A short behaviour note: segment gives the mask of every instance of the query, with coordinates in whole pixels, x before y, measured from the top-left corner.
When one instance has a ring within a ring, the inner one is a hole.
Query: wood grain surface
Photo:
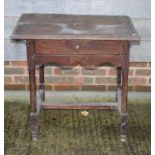
[[[90,39],[97,40],[95,39],[104,40],[132,40],[130,41],[140,40],[140,38],[133,25],[129,16],[115,16],[83,15],[73,15],[51,14],[23,14],[20,18],[12,35],[11,36],[12,39],[23,39],[21,40],[30,39]]]

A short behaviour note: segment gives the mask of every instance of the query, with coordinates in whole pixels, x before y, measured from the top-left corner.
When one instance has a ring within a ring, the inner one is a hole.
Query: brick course
[[[151,74],[151,70],[149,69],[137,69],[135,73],[136,76],[149,76]]]
[[[4,74],[7,74],[5,75],[9,74],[13,75],[14,74],[24,74],[25,73],[25,69],[23,68],[15,68],[11,67],[9,68],[5,68],[4,70]]]
[[[12,76],[5,76],[4,79],[4,84],[12,84]]]
[[[109,67],[102,67],[94,69],[90,69],[88,70],[79,66],[73,68],[69,67],[63,69],[55,66],[54,67],[50,66],[49,66],[45,68],[45,81],[46,83],[45,88],[48,90],[103,90],[115,90],[116,80],[116,72],[115,68]],[[5,90],[25,90],[29,89],[28,78],[28,73],[27,62],[25,61],[5,61],[4,64],[4,80]],[[151,63],[141,62],[138,63],[134,62],[135,63],[130,63],[129,78],[129,84],[128,89],[131,91],[151,91]],[[38,75],[39,71],[37,66],[36,69],[36,74],[37,72],[36,78],[37,84],[38,82]]]
[[[90,75],[101,76],[105,76],[107,73],[107,68],[105,67],[103,68],[102,66],[99,70],[98,68],[96,69],[91,70],[85,69],[82,68],[81,70],[81,74],[84,75]]]
[[[73,68],[69,69],[65,68],[64,69],[56,67],[54,67],[54,74],[57,75],[79,75],[80,73],[80,68]]]

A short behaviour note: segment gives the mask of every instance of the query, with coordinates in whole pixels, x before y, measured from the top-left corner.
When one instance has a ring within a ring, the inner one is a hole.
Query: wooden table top
[[[11,36],[11,39],[17,39],[21,40],[32,39],[82,39],[103,40],[121,40],[138,41],[141,39],[140,38],[131,21],[130,17],[126,16],[116,16],[86,15],[72,15],[52,14],[22,14]]]

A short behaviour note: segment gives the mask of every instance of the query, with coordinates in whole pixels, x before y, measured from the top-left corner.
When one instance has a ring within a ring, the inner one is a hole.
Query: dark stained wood
[[[126,113],[127,109],[127,99],[128,85],[128,78],[129,64],[129,49],[130,47],[129,42],[124,42],[124,52],[125,50],[124,54],[125,53],[124,57],[124,61],[125,63],[123,67],[122,65],[122,108],[121,108],[123,113]]]
[[[50,63],[56,65],[60,65],[73,66],[80,65],[84,67],[91,66],[102,66],[108,64],[109,64],[113,66],[117,66],[124,65],[125,61],[124,60],[124,56],[122,55],[116,55],[118,56],[110,55],[57,55],[35,55],[33,59],[34,63],[38,65],[41,64],[45,64]]]
[[[91,22],[93,24],[97,23],[107,25],[119,25],[128,24],[129,17],[125,16],[117,16],[95,15],[82,15],[60,14],[43,14],[31,13],[29,14],[23,14],[20,18],[20,22],[24,22],[28,23],[34,21],[32,22],[38,23],[42,22],[45,23],[49,23],[53,22],[58,23],[87,23],[88,26]]]
[[[26,42],[27,46],[27,54],[28,62],[29,78],[29,83],[30,87],[29,85],[30,91],[30,98],[31,108],[31,112],[36,112],[36,84],[35,69],[35,65],[31,60],[32,57],[34,52],[34,43],[33,41],[29,41],[29,40]]]
[[[36,84],[35,69],[35,65],[31,60],[33,56],[34,50],[34,41],[31,40],[27,40],[26,44],[27,46],[27,52],[28,64],[29,76],[29,80],[30,96],[31,111],[30,115],[31,119],[31,128],[32,138],[33,140],[37,140],[38,134],[38,122],[37,107],[36,90]]]
[[[95,54],[112,55],[116,55],[123,54],[123,41],[110,41],[92,40],[41,40],[41,39],[35,41],[35,46],[36,52],[37,54],[41,54],[48,55],[48,54],[52,55],[64,55],[69,54],[73,55],[84,54]]]
[[[121,102],[122,104],[121,97],[121,89],[122,75],[122,71],[120,66],[118,66],[117,68],[116,66],[117,74],[117,79],[116,92],[116,100],[118,103],[118,110],[120,114],[121,112]]]
[[[117,103],[81,103],[75,104],[77,103],[71,104],[66,103],[61,104],[63,103],[54,103],[56,104],[52,103],[52,104],[47,103],[43,103],[41,107],[43,108],[41,109],[67,109],[65,110],[74,109],[86,109],[84,110],[95,109],[110,110],[117,110]]]
[[[42,66],[39,66],[39,83],[40,81],[39,89],[43,91],[42,100],[43,102],[45,99],[45,90],[44,77],[44,65],[40,65]]]
[[[50,14],[23,14],[20,18],[16,27],[12,35],[11,36],[12,39],[24,39],[22,40],[29,39],[82,39],[103,40],[132,40],[130,41],[140,40],[140,38],[133,25],[130,18],[127,16],[101,16],[95,15],[97,16],[85,15],[72,15]]]
[[[130,41],[137,41],[141,40],[133,25],[130,18],[126,16],[100,16],[78,15],[43,14],[23,14],[20,18],[14,31],[11,37],[13,39],[26,40],[27,44],[27,58],[29,71],[30,87],[31,113],[31,126],[32,138],[35,139],[37,138],[38,121],[38,114],[40,109],[91,109],[114,110],[118,110],[120,114],[120,130],[121,140],[126,141],[127,108],[127,94],[129,62]],[[94,103],[62,104],[63,103],[55,104],[48,104],[44,102],[41,106],[41,104],[44,99],[44,93],[45,88],[44,83],[44,65],[48,65],[49,63],[53,65],[73,66],[80,65],[88,69],[90,66],[101,66],[109,64],[117,68],[117,81],[116,102],[107,104],[103,103]],[[38,105],[36,102],[36,91],[35,68],[36,65],[39,65],[39,83],[40,95],[38,98]]]
[[[36,84],[35,75],[35,69],[29,69],[29,81],[30,87],[29,85],[30,89],[30,96],[31,106],[31,110],[32,112],[36,112],[36,86],[35,82]]]
[[[117,67],[117,90],[119,90],[121,86],[121,78],[122,80],[121,73],[121,67],[119,67],[121,66]]]
[[[128,80],[129,64],[129,52],[130,46],[129,42],[124,42],[124,59],[125,63],[123,67],[122,65],[122,97],[121,95],[122,99],[121,109],[120,122],[120,137],[122,142],[125,142],[126,140],[126,136],[127,120],[127,101],[128,85]]]

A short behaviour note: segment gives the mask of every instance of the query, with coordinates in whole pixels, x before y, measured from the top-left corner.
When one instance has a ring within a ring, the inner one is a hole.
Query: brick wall
[[[69,70],[65,69],[61,69],[57,67],[46,67],[45,72],[46,89],[49,90],[115,90],[116,78],[116,70],[111,67],[101,67],[95,70],[88,70],[84,69],[79,66]],[[4,72],[5,77],[4,78],[5,90],[27,90],[29,89],[28,78],[28,74],[27,63],[24,61],[5,61],[4,65],[5,67],[5,74]],[[130,65],[129,78],[129,90],[132,91],[150,91],[151,87],[150,88],[151,82],[151,65],[150,63],[142,62],[138,63],[131,63]],[[37,83],[38,81],[38,68],[37,70]]]

